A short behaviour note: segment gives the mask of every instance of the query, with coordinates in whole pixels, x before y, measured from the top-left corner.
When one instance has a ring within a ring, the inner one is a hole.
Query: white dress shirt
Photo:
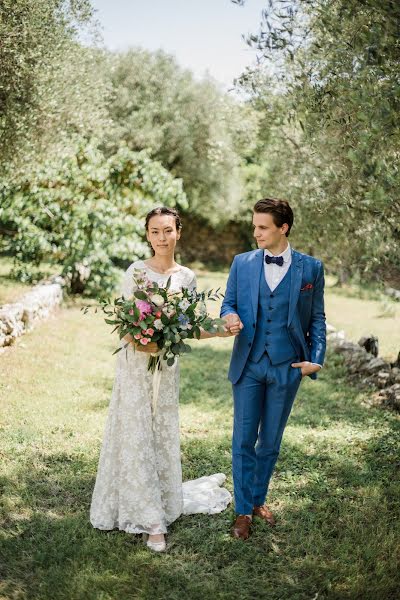
[[[264,271],[266,280],[269,287],[271,291],[274,291],[281,281],[282,281],[290,267],[292,261],[292,257],[291,248],[289,242],[284,252],[278,255],[273,255],[269,250],[265,249],[264,252]],[[267,264],[265,261],[265,255],[272,256],[282,256],[284,262],[282,266],[280,266],[274,263]],[[322,368],[322,366],[318,363],[311,363],[316,364]]]
[[[265,249],[264,252],[264,271],[266,280],[269,287],[272,291],[277,287],[282,280],[286,274],[291,264],[292,260],[291,247],[289,243],[284,252],[278,255],[273,255],[269,250]],[[267,264],[265,261],[265,255],[272,256],[282,256],[284,262],[282,266],[280,266],[274,263]]]

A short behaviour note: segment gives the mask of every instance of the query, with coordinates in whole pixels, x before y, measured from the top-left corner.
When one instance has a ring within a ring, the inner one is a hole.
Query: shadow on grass
[[[271,495],[278,519],[278,525],[273,531],[261,521],[256,522],[253,535],[247,543],[237,542],[228,535],[233,517],[233,507],[215,516],[197,515],[180,518],[170,529],[168,554],[161,556],[151,554],[144,546],[140,537],[117,532],[101,532],[93,529],[87,518],[97,462],[78,455],[58,453],[48,456],[36,455],[19,473],[14,484],[3,480],[5,496],[20,497],[19,514],[9,513],[4,524],[2,547],[2,593],[5,598],[31,598],[43,600],[115,598],[174,599],[185,593],[188,599],[219,598],[259,598],[301,600],[315,597],[340,599],[389,600],[396,597],[398,578],[395,562],[396,538],[393,523],[395,504],[398,498],[392,479],[396,471],[394,444],[389,435],[372,438],[365,446],[362,457],[339,454],[321,460],[296,443],[284,443]],[[217,446],[210,440],[196,440],[194,444],[186,443],[184,467],[188,476],[201,476],[204,472],[229,471],[228,439]]]
[[[232,404],[231,393],[231,385],[227,378],[228,369],[231,351],[207,347],[201,348],[195,348],[190,356],[184,356],[181,360],[180,404],[185,405],[190,404],[196,406],[200,406],[203,410],[208,408],[219,411],[226,410],[227,403]]]
[[[11,599],[54,600],[103,600],[107,599],[175,600],[188,599],[251,600],[255,599],[282,600],[395,600],[400,582],[396,562],[398,501],[399,497],[397,445],[399,426],[394,415],[363,407],[354,391],[327,368],[317,383],[304,382],[290,420],[290,431],[285,435],[269,497],[279,520],[274,530],[257,520],[250,540],[244,543],[231,539],[229,532],[234,515],[232,506],[221,514],[182,517],[170,527],[168,552],[164,555],[150,554],[139,537],[116,531],[104,532],[93,529],[89,522],[89,508],[98,460],[93,451],[27,455],[23,466],[13,480],[3,477],[4,521],[1,538],[0,596]],[[182,372],[182,404],[230,418],[231,397],[226,375],[229,352],[205,347],[186,360]],[[230,475],[230,433],[214,437],[189,437],[182,442],[184,480],[219,471],[228,474],[227,487],[232,491]],[[342,436],[344,428],[348,428],[351,434]],[[321,436],[326,428],[329,436]]]

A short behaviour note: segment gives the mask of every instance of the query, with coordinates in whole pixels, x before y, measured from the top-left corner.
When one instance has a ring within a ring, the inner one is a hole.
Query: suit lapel
[[[288,320],[288,326],[291,323],[298,300],[301,287],[302,278],[303,272],[303,262],[301,254],[294,250],[292,250],[291,278],[290,289],[289,303]]]
[[[252,261],[250,273],[250,282],[252,306],[254,318],[255,322],[257,318],[258,302],[259,295],[260,277],[260,271],[263,266],[263,257],[264,253],[263,250],[257,250],[254,255],[254,260]]]

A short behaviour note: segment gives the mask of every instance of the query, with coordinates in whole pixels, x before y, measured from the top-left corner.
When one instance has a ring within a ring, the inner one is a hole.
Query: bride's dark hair
[[[158,207],[151,210],[146,216],[145,223],[145,228],[147,232],[149,228],[149,223],[151,218],[157,215],[167,215],[175,217],[176,230],[178,231],[182,229],[182,222],[179,214],[177,210],[173,208],[165,207]]]

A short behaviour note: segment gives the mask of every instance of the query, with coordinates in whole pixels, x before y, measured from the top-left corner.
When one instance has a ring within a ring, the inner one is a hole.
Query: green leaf
[[[147,294],[144,292],[140,290],[138,290],[134,292],[134,296],[138,299],[147,301]]]

